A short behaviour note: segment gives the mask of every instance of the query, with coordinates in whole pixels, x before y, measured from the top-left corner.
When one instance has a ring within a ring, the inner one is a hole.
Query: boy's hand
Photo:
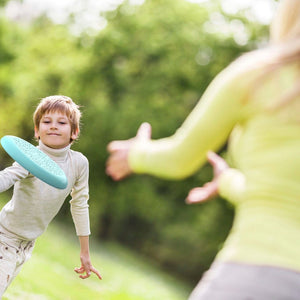
[[[91,277],[90,276],[92,272],[96,274],[101,281],[102,278],[100,274],[92,265],[89,257],[87,257],[81,256],[81,267],[79,268],[75,268],[74,271],[79,274],[82,274],[79,276],[81,279],[85,279],[89,277]]]

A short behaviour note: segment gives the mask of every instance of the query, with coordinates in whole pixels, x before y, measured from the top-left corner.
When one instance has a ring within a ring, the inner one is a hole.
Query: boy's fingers
[[[74,271],[79,274],[85,273],[87,274],[83,275],[78,276],[82,279],[85,279],[89,277],[90,277],[91,273],[92,272],[96,274],[99,279],[103,279],[102,278],[100,274],[96,269],[92,267],[89,271],[86,271],[84,267],[79,267],[81,268],[75,268]]]
[[[82,279],[85,279],[91,276],[89,275],[91,274],[85,274],[87,275],[82,275],[78,276]]]
[[[79,274],[83,273],[84,271],[84,269],[82,268],[75,268],[74,271]]]
[[[95,273],[101,281],[102,278],[100,274],[96,269],[92,268],[91,271]]]

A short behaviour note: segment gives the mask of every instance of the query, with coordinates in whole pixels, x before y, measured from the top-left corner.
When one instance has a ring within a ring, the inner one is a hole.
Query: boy
[[[70,149],[72,142],[78,138],[81,113],[78,107],[69,97],[59,95],[47,97],[41,100],[33,115],[35,135],[39,142],[38,148],[52,158],[64,171],[68,179],[68,186],[63,190],[52,187],[33,176],[16,162],[10,167],[0,171],[0,193],[14,185],[13,195],[11,199],[3,208],[0,213],[0,298],[9,285],[19,272],[23,263],[30,258],[33,248],[35,239],[45,231],[48,225],[58,212],[68,195],[71,194],[71,212],[80,244],[80,253],[81,267],[75,269],[82,279],[88,278],[93,271],[101,280],[99,272],[92,266],[89,254],[89,237],[90,233],[88,203],[89,193],[88,182],[89,168],[87,158],[82,154]]]

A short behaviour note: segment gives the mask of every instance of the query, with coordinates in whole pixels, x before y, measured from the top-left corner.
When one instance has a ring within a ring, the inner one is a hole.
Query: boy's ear
[[[36,126],[34,127],[35,137],[37,139],[39,139],[39,131]]]
[[[77,139],[79,134],[79,129],[78,128],[75,130],[76,131],[71,134],[71,138],[73,141]]]

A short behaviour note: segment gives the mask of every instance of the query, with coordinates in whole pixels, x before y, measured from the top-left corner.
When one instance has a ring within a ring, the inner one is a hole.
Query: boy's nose
[[[57,125],[54,123],[52,123],[50,127],[52,129],[57,129]]]

